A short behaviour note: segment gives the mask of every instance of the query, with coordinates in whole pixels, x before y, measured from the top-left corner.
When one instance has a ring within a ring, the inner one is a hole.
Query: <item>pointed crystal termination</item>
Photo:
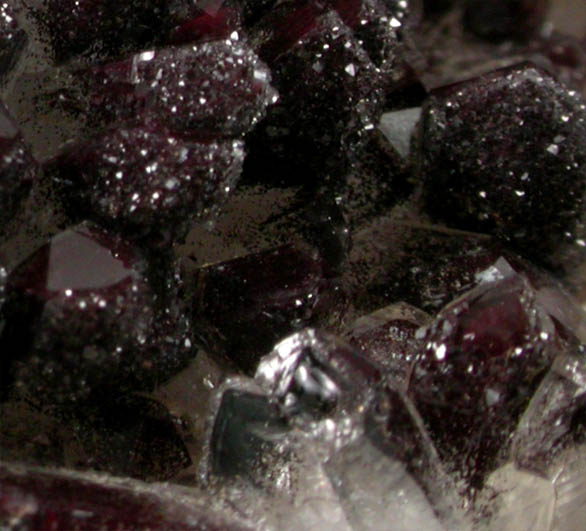
[[[0,464],[0,526],[15,529],[113,529],[128,531],[140,528],[158,530],[218,530],[239,531],[258,529],[252,522],[203,492],[192,492],[188,495],[185,490],[165,484],[148,484],[130,480],[117,479],[102,475],[86,475],[60,471],[50,471],[37,467],[24,467]]]
[[[409,383],[408,393],[422,418],[446,467],[473,489],[482,487],[487,474],[499,465],[499,457],[507,454],[511,435],[537,387],[549,368],[557,351],[557,336],[553,321],[536,302],[536,293],[524,276],[514,274],[508,277],[482,284],[443,309],[425,332],[426,349],[415,363]]]
[[[311,328],[307,328],[288,337],[276,345],[274,351],[262,358],[254,378],[273,399],[277,400],[286,416],[301,426],[308,421],[347,416],[364,405],[367,401],[381,377],[379,370],[356,350],[344,341],[328,333]]]
[[[200,324],[200,329],[209,350],[226,356],[240,369],[253,373],[261,356],[270,351],[275,343],[296,330],[328,318],[342,305],[338,299],[339,290],[335,284],[324,277],[321,263],[311,255],[291,245],[287,245],[203,268],[198,272],[194,310],[195,318]]]
[[[2,102],[0,102],[0,204],[1,210],[0,223],[4,224],[15,215],[18,209],[29,193],[37,171],[37,164],[24,141],[17,125]]]
[[[567,246],[578,252],[584,248],[584,221],[586,181],[586,106],[577,94],[568,90],[544,72],[529,63],[525,63],[492,72],[477,78],[433,91],[424,108],[420,125],[421,165],[428,211],[434,216],[443,219],[459,228],[491,233],[506,241],[515,249],[538,262],[558,265],[559,251]]]
[[[188,130],[204,139],[212,137],[237,137],[249,131],[265,114],[266,107],[277,101],[277,93],[271,85],[271,74],[268,68],[247,45],[238,41],[222,40],[179,47],[166,48],[141,52],[117,62],[92,67],[75,72],[88,95],[92,122],[105,123],[134,120],[137,116],[150,117],[178,130]]]
[[[172,331],[166,328],[164,303],[156,298],[146,275],[147,264],[138,251],[118,236],[88,223],[84,223],[56,235],[45,245],[32,254],[9,275],[6,291],[6,302],[2,310],[3,329],[0,337],[2,393],[12,391],[36,401],[52,403],[76,401],[98,392],[121,394],[126,390],[148,389],[182,365],[191,350],[182,351],[182,359],[175,359],[176,350],[167,351],[162,349]]]
[[[184,236],[192,221],[209,217],[236,186],[244,158],[244,146],[241,140],[192,141],[168,130],[159,124],[149,123],[107,130],[86,141],[66,146],[58,156],[47,164],[47,169],[58,187],[72,217],[94,217],[104,224],[120,229],[134,238],[139,237],[149,245],[159,241],[165,244]]]
[[[260,180],[280,185],[305,184],[313,188],[316,183],[315,174],[321,180],[327,175],[342,179],[348,163],[345,143],[352,144],[362,131],[377,122],[383,99],[383,77],[351,31],[333,10],[325,11],[316,3],[309,2],[300,4],[286,3],[278,6],[254,27],[255,36],[261,41],[259,54],[271,68],[275,86],[282,97],[279,104],[269,110],[266,118],[254,132],[250,139],[250,152],[246,162],[246,172]]]

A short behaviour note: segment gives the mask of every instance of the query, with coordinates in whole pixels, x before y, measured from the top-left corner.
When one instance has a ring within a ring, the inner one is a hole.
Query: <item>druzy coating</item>
[[[8,276],[6,291],[6,302],[2,309],[2,316],[5,323],[0,340],[2,346],[1,367],[3,394],[10,391],[31,396],[40,401],[61,402],[75,401],[106,390],[149,389],[172,367],[182,364],[173,358],[173,350],[163,353],[156,346],[164,344],[164,336],[160,337],[165,321],[164,304],[158,300],[147,276],[147,263],[139,251],[118,236],[90,224],[84,223],[58,234],[30,256]]]
[[[190,222],[210,216],[235,187],[240,174],[244,155],[243,141],[237,140],[190,140],[168,131],[162,125],[150,123],[109,129],[87,141],[68,146],[48,165],[53,176],[72,212],[87,217],[88,208],[101,222],[123,228],[131,234],[142,236],[164,233],[167,239],[183,236]]]
[[[81,82],[86,85],[93,118],[98,121],[115,122],[134,119],[139,116],[153,117],[179,130],[186,129],[198,134],[205,139],[212,137],[234,137],[246,133],[264,116],[266,106],[277,101],[277,94],[270,84],[271,74],[268,68],[247,45],[238,41],[222,40],[177,47],[173,47],[144,51],[113,63],[109,63],[77,71]]]
[[[564,244],[583,246],[583,225],[586,182],[586,106],[580,97],[531,64],[525,63],[489,73],[474,79],[434,91],[424,107],[421,122],[421,169],[428,211],[433,215],[461,228],[493,233],[524,254],[543,263]]]

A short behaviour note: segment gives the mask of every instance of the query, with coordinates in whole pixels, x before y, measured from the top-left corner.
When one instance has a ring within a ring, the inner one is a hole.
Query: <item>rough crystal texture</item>
[[[390,306],[383,308],[356,320],[345,333],[345,337],[350,343],[361,351],[364,356],[383,370],[385,374],[393,380],[395,387],[405,389],[408,384],[412,367],[415,361],[425,345],[421,337],[417,337],[417,331],[431,320],[430,316],[414,307],[404,303],[397,303]]]
[[[166,12],[165,2],[161,0],[132,0],[125,2],[119,2],[115,0],[45,0],[47,10],[40,15],[49,35],[57,62],[65,61],[79,55],[91,56],[97,54],[101,56],[112,56],[129,49],[136,49],[153,41],[153,37],[162,27],[163,16]]]
[[[254,372],[259,358],[271,350],[275,343],[290,333],[327,316],[335,308],[337,287],[324,277],[321,264],[309,254],[289,245],[239,258],[204,268],[198,272],[196,292],[194,300],[197,319],[202,321],[202,333],[211,350],[223,353],[241,369]]]
[[[19,467],[1,464],[0,469],[0,526],[13,529],[116,529],[122,531],[144,528],[156,530],[241,530],[257,528],[244,517],[225,507],[218,507],[210,497],[202,493],[187,494],[180,489],[161,484],[150,486],[143,483],[117,480],[97,475],[82,475],[31,467]]]
[[[53,178],[60,189],[72,215],[88,217],[88,211],[105,224],[121,227],[132,235],[149,236],[149,243],[158,236],[163,242],[183,236],[191,221],[208,217],[234,188],[239,177],[244,157],[244,146],[240,140],[192,141],[168,131],[159,124],[143,124],[107,130],[89,140],[67,146],[49,165]]]
[[[20,27],[15,15],[15,11],[13,5],[4,1],[0,6],[0,81],[5,82],[7,76],[15,66],[26,47],[28,42],[28,36]]]
[[[5,223],[14,216],[22,202],[28,195],[37,171],[37,165],[24,141],[20,131],[17,125],[2,102],[0,102],[0,203],[2,210],[0,217],[0,222]]]
[[[149,389],[158,381],[184,364],[190,350],[174,337],[166,317],[171,310],[162,299],[156,297],[147,277],[146,263],[137,250],[118,236],[89,224],[83,224],[58,234],[24,261],[9,275],[6,292],[6,302],[2,310],[4,325],[0,339],[2,347],[1,364],[2,392],[14,391],[36,401],[63,402],[80,399],[98,391],[113,390],[118,394],[125,389]],[[177,319],[180,328],[185,325],[180,315]]]
[[[556,351],[556,337],[554,323],[536,303],[536,293],[522,275],[512,275],[506,278],[482,284],[443,309],[425,332],[426,349],[415,363],[409,383],[409,394],[426,424],[442,458],[448,467],[473,488],[481,487],[487,473],[494,469],[499,457],[505,450],[515,426],[552,361]]]
[[[347,155],[339,150],[356,141],[355,136],[360,136],[362,130],[376,122],[382,102],[382,80],[381,75],[351,31],[333,10],[322,13],[312,2],[298,5],[283,4],[259,22],[255,30],[263,39],[258,53],[271,68],[275,85],[282,97],[280,103],[269,111],[268,115],[251,138],[250,154],[246,162],[247,171],[260,180],[281,185],[302,183],[313,186],[327,175],[343,176],[347,162]]]
[[[358,40],[362,43],[369,56],[376,66],[391,75],[399,54],[400,33],[407,18],[408,2],[388,2],[384,0],[334,0],[332,4],[346,25],[353,30]]]
[[[564,243],[578,247],[584,246],[583,233],[586,150],[586,107],[578,95],[569,91],[544,72],[528,63],[492,72],[474,79],[434,91],[423,110],[421,125],[421,162],[428,210],[434,215],[462,228],[491,232],[538,261],[544,261]]]
[[[93,120],[111,122],[131,120],[138,116],[151,116],[177,129],[187,129],[206,138],[213,136],[223,137],[238,136],[248,131],[264,116],[266,106],[277,101],[277,94],[270,84],[271,75],[269,70],[248,46],[238,41],[221,40],[179,47],[145,51],[119,61],[84,69],[76,72],[88,95]]]

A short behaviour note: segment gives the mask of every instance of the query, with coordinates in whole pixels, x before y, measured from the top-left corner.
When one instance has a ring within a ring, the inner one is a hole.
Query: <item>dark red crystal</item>
[[[140,236],[150,243],[183,237],[193,220],[209,217],[236,186],[244,157],[244,146],[240,140],[192,141],[166,130],[159,124],[143,124],[106,130],[89,140],[68,146],[47,166],[59,188],[72,216],[85,217],[93,216],[107,225],[122,229],[132,236]]]
[[[64,402],[79,400],[98,390],[109,389],[119,393],[126,389],[148,389],[170,372],[185,363],[186,352],[182,351],[182,360],[174,359],[175,350],[162,353],[161,346],[172,331],[166,326],[164,301],[156,297],[147,275],[147,263],[138,250],[117,236],[90,224],[83,224],[58,234],[12,271],[8,278],[5,304],[2,309],[3,328],[0,343],[2,347],[1,365],[2,393],[11,391],[39,402]],[[171,343],[184,341],[173,337]]]
[[[253,372],[260,357],[270,351],[275,343],[292,332],[328,316],[335,306],[335,284],[325,279],[321,264],[307,253],[289,245],[205,267],[198,272],[196,294],[194,299],[196,319],[201,321],[200,330],[210,348],[226,355],[240,368],[246,371]]]
[[[211,500],[202,495],[185,498],[184,491],[161,485],[157,489],[138,482],[115,480],[102,476],[83,476],[62,472],[50,472],[44,469],[32,467],[27,468],[1,464],[0,469],[0,526],[15,529],[56,530],[69,529],[85,530],[100,529],[114,529],[122,531],[146,528],[157,530],[208,530],[213,531],[254,529],[241,515],[238,519],[226,509],[222,513],[211,508]]]
[[[97,66],[75,72],[87,91],[91,108],[91,121],[104,122],[114,122],[133,120],[138,116],[151,117],[179,130],[187,129],[206,138],[238,136],[248,131],[264,116],[266,106],[277,101],[277,94],[270,85],[271,73],[248,46],[238,41],[221,40],[184,46],[145,51],[116,62]]]
[[[539,262],[553,262],[555,253],[563,246],[573,247],[577,251],[583,246],[586,149],[586,109],[578,94],[569,91],[544,72],[528,63],[495,71],[474,79],[434,91],[424,108],[421,123],[421,165],[428,211],[460,228],[491,232],[521,252]]]
[[[422,417],[442,458],[449,468],[473,487],[480,487],[486,474],[495,468],[498,456],[504,451],[518,420],[553,360],[556,350],[554,322],[536,305],[535,293],[524,276],[512,275],[507,278],[483,284],[444,308],[425,332],[426,349],[415,363],[409,383],[408,392]]]

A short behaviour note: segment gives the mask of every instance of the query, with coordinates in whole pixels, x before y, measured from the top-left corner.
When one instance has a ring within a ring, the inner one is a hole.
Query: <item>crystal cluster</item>
[[[586,35],[558,31],[558,1],[294,0],[40,0],[6,2],[0,13],[0,529],[319,529],[341,531],[385,529],[500,529],[562,531],[583,528],[586,487]]]

